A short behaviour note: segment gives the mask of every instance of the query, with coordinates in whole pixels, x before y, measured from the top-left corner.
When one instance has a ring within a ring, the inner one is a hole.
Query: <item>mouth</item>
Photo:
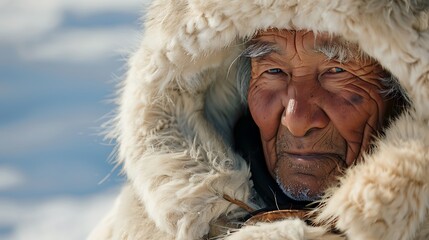
[[[288,152],[284,152],[280,154],[282,155],[286,155],[289,157],[296,159],[300,159],[310,161],[314,160],[333,159],[340,161],[344,161],[345,160],[340,154],[327,152],[314,152],[304,153]]]
[[[292,198],[296,198],[301,199],[304,195],[319,198],[325,189],[337,181],[337,177],[342,175],[344,170],[347,166],[342,155],[334,152],[302,152],[283,151],[278,154],[272,174],[283,191],[287,195],[293,196]]]
[[[327,152],[299,152],[301,153],[293,152],[282,152],[278,157],[279,160],[287,163],[288,167],[296,173],[307,175],[317,175],[321,173],[326,173],[334,170],[335,169],[341,169],[346,168],[346,163],[344,157],[337,153]]]

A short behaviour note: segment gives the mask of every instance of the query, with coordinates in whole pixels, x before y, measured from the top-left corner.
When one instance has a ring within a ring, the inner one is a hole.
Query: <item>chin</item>
[[[299,179],[299,176],[293,177],[287,177],[286,179],[276,172],[275,179],[278,185],[282,190],[285,195],[294,200],[299,201],[315,201],[320,200],[324,193],[324,187],[319,185],[321,184],[314,180],[312,181],[310,176],[304,176]],[[308,179],[302,179],[306,177]]]

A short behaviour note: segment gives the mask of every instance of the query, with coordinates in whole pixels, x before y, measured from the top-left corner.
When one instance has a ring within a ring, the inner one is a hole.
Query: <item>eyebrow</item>
[[[329,60],[333,60],[342,63],[346,63],[355,60],[371,60],[372,58],[361,50],[358,45],[344,40],[340,38],[336,38],[330,39],[320,41],[315,44],[314,49],[317,52],[324,54]]]
[[[248,46],[241,54],[242,57],[256,58],[260,58],[268,55],[272,53],[278,53],[280,52],[280,48],[274,43],[265,41],[252,41]]]
[[[373,59],[361,50],[357,44],[344,40],[340,38],[336,37],[336,38],[323,39],[320,41],[316,42],[313,49],[315,52],[324,54],[328,60],[336,61],[342,63],[346,63],[354,60],[367,61],[367,60],[371,61]],[[281,50],[275,43],[266,41],[251,41],[247,48],[242,52],[240,56],[244,57],[255,58],[261,58],[268,55],[272,53],[281,53]]]

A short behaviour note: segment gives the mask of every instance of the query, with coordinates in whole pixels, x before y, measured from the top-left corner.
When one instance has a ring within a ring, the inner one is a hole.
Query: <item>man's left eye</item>
[[[338,67],[332,67],[334,68],[331,68],[326,72],[331,73],[339,73],[344,72],[346,71],[342,68]]]
[[[267,73],[272,74],[282,73],[283,71],[279,68],[274,68],[266,70]]]

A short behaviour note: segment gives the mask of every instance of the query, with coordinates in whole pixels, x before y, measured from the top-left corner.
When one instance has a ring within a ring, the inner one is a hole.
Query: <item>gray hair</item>
[[[237,67],[237,88],[241,97],[241,100],[243,104],[247,105],[247,94],[251,77],[251,58],[256,58],[265,56],[273,52],[279,52],[279,49],[273,43],[260,41],[250,42],[247,47],[239,56],[237,62],[238,66]]]
[[[249,57],[245,57],[241,55],[238,59],[237,62],[237,78],[236,76],[237,82],[237,88],[240,95],[240,98],[243,105],[247,106],[247,97],[251,75],[251,62]]]

